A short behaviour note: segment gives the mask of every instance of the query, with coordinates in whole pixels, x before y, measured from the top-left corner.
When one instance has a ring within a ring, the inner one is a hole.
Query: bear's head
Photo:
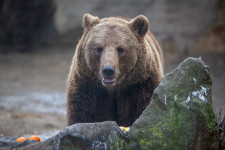
[[[118,17],[113,17],[100,19],[89,14],[85,14],[83,19],[84,37],[83,49],[86,63],[88,67],[91,71],[95,72],[97,77],[101,82],[104,87],[111,88],[118,84],[121,84],[129,73],[133,70],[139,58],[141,50],[143,47],[143,39],[146,34],[148,30],[149,25],[148,20],[145,16],[140,15],[133,19],[126,19]]]

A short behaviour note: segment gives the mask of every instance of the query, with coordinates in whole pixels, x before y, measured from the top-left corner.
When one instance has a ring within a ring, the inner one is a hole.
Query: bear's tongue
[[[103,78],[103,82],[107,84],[111,84],[115,83],[116,79],[114,78]]]

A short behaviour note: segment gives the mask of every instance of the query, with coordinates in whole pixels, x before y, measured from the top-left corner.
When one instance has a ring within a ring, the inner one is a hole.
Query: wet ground
[[[42,140],[62,129],[66,126],[66,102],[65,93],[67,76],[72,58],[73,54],[73,48],[61,49],[56,50],[47,48],[48,49],[41,49],[40,51],[31,53],[20,53],[0,54],[0,71],[1,69],[0,78],[0,136],[28,136],[32,134],[36,134],[41,135]]]
[[[42,48],[41,50],[30,53],[18,53],[0,54],[0,123],[0,137],[5,136],[10,136],[14,137],[23,136],[28,137],[33,134],[38,134],[42,141],[55,134],[66,126],[66,102],[65,93],[67,77],[74,52],[74,47],[58,47]],[[202,56],[203,60],[210,66],[213,82],[213,104],[217,114],[222,107],[222,115],[225,115],[225,89],[224,54],[195,54],[195,56]],[[172,54],[165,54],[165,71],[166,73],[172,70],[180,63],[181,63],[186,56],[180,56]]]

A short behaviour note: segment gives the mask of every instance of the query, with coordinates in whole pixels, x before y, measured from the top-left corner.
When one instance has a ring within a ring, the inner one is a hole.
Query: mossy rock
[[[208,149],[213,150],[218,148],[218,127],[216,117],[212,105],[211,93],[212,83],[209,72],[209,68],[203,63],[201,59],[195,58],[188,58],[173,71],[165,76],[161,83],[154,92],[150,103],[139,118],[134,122],[129,133],[128,132],[129,141],[124,144],[124,140],[117,139],[117,145],[122,149],[131,149],[152,150],[156,149],[167,150],[180,150],[185,149],[206,150]]]

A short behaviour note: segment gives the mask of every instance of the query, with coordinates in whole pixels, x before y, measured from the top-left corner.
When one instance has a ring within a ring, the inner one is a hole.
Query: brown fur
[[[130,126],[139,116],[149,103],[154,89],[158,86],[163,76],[163,58],[161,49],[154,37],[148,29],[149,24],[147,18],[141,15],[131,20],[118,17],[113,17],[100,19],[85,13],[83,23],[84,33],[77,46],[75,54],[72,63],[68,79],[67,96],[67,120],[69,125],[80,122],[88,122],[115,121],[122,126]],[[112,65],[115,69],[115,75],[116,83],[111,86],[104,86],[102,82],[103,76],[101,72],[104,65]]]

